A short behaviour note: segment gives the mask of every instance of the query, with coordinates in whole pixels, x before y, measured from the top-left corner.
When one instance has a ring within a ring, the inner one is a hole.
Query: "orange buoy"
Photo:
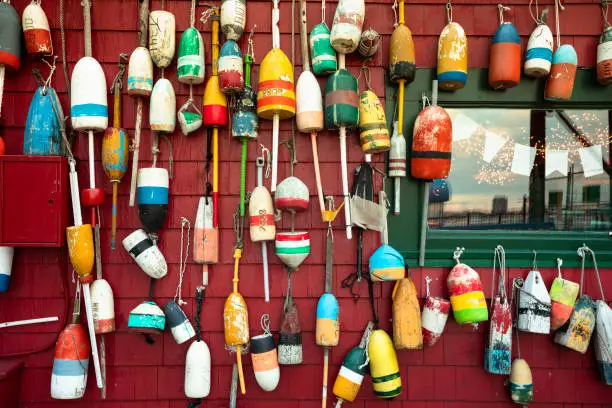
[[[492,88],[498,90],[515,87],[520,82],[521,68],[521,51],[520,38],[516,27],[510,22],[504,22],[503,17],[503,12],[510,9],[498,4],[501,23],[493,38],[490,54],[489,75],[489,83]]]
[[[573,91],[577,67],[577,54],[573,46],[568,44],[565,44],[558,47],[553,56],[551,72],[546,82],[545,95],[545,99],[550,100],[566,100],[570,99]]]
[[[437,106],[428,106],[420,112],[415,121],[413,133],[413,141],[411,159],[411,173],[413,177],[426,180],[441,179],[447,178],[450,172],[451,163],[452,141],[452,125],[450,117],[444,108]]]

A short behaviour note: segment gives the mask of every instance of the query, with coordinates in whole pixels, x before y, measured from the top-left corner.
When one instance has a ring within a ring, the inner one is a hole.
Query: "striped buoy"
[[[201,113],[193,101],[194,100],[189,99],[179,109],[177,113],[177,119],[182,133],[186,136],[196,131],[201,127],[203,122]]]
[[[262,118],[272,120],[275,114],[278,114],[280,120],[287,119],[294,116],[296,106],[293,69],[289,60],[280,48],[274,48],[266,54],[260,66],[257,99],[257,113]]]
[[[269,315],[262,315],[262,326],[264,329],[264,333],[251,338],[251,356],[255,377],[258,384],[264,391],[274,391],[278,385],[280,378],[280,370],[278,360],[276,345],[273,337],[269,330],[269,319]]]
[[[374,281],[381,281],[400,280],[405,278],[405,261],[403,256],[399,252],[389,245],[382,245],[370,256],[369,263],[370,278]]]
[[[0,293],[8,290],[10,279],[11,273],[14,254],[14,248],[6,246],[0,246]]]
[[[509,375],[511,371],[512,351],[512,333],[513,329],[512,306],[507,297],[506,290],[507,284],[505,260],[505,251],[500,244],[495,249],[492,282],[492,286],[495,287],[496,270],[499,266],[499,274],[497,277],[497,290],[491,294],[492,298],[491,305],[491,316],[488,340],[485,346],[484,367],[486,371],[492,374],[505,375]],[[513,282],[512,288],[516,288],[519,284],[516,278]]]
[[[195,262],[201,264],[217,263],[219,255],[219,229],[213,227],[213,209],[211,197],[200,197],[196,217],[194,231],[194,240],[193,257]]]
[[[60,155],[61,138],[60,127],[58,116],[63,118],[63,114],[60,101],[54,89],[47,87],[39,87],[35,92],[30,105],[25,126],[23,150],[25,155],[43,156],[54,155]]]
[[[21,38],[22,34],[21,23],[19,16],[13,6],[8,2],[2,2],[0,5],[0,27],[2,27],[0,34],[0,65],[5,66],[14,71],[18,71],[20,67],[22,55]]]
[[[201,340],[196,340],[190,344],[186,355],[185,374],[184,391],[187,398],[203,398],[208,396],[210,392],[211,382],[211,357],[209,348],[205,342]]]
[[[53,54],[53,49],[49,23],[46,15],[40,4],[40,0],[32,0],[30,4],[24,9],[22,16],[22,24],[26,48],[28,53],[35,56],[45,56]]]
[[[309,192],[307,187],[299,178],[292,176],[288,177],[278,184],[274,197],[274,204],[277,209],[289,211],[304,211],[308,209],[309,201]]]
[[[90,287],[95,333],[97,334],[101,334],[113,332],[115,329],[114,297],[112,289],[107,280],[103,279],[95,279]]]
[[[512,363],[510,378],[510,395],[513,402],[524,406],[533,401],[533,384],[531,371],[525,359],[517,358]]]
[[[101,65],[93,57],[83,57],[78,61],[73,70],[71,80],[71,119],[72,127],[77,131],[104,131],[108,126],[108,110],[106,80]]]
[[[324,125],[323,110],[323,100],[320,88],[317,80],[313,73],[309,71],[303,71],[298,80],[296,87],[296,93],[297,97],[296,106],[296,119],[298,130],[305,133],[317,132],[323,129]]]
[[[542,21],[542,24],[538,24],[530,36],[528,41],[526,54],[525,58],[524,69],[525,74],[529,76],[538,78],[547,76],[550,72],[553,53],[553,36],[549,27]]]
[[[208,80],[205,88],[203,100],[203,122],[206,127],[223,127],[227,125],[228,118],[227,109],[227,100],[225,95],[220,90],[219,78],[217,75],[213,75]]]
[[[450,117],[444,108],[437,106],[428,106],[420,112],[416,119],[413,130],[413,140],[411,158],[411,173],[414,178],[429,180],[447,178],[450,172],[451,163],[452,141],[452,125]]]
[[[398,396],[402,390],[401,380],[397,356],[390,337],[384,330],[374,330],[371,335],[368,346],[369,364],[373,387],[376,396],[380,398],[392,398]]]
[[[340,127],[355,128],[359,123],[359,103],[358,84],[356,79],[350,72],[345,69],[340,69],[330,76],[326,82],[325,93],[325,120],[327,128]]]
[[[358,47],[365,16],[365,4],[364,0],[340,0],[335,11],[330,38],[331,45],[338,53],[347,54],[354,52]]]
[[[310,49],[312,57],[312,66],[313,72],[317,75],[327,75],[331,74],[337,70],[337,60],[335,51],[330,42],[330,31],[327,25],[323,22],[314,26],[310,34]]]
[[[151,95],[153,87],[153,65],[149,51],[146,47],[137,47],[132,53],[130,57],[128,69],[128,94],[134,96],[141,96],[148,97]]]
[[[315,332],[316,343],[318,346],[329,347],[338,346],[340,332],[339,321],[339,305],[335,296],[330,293],[324,293],[319,299],[316,311],[316,334]]]
[[[550,329],[554,331],[563,326],[569,319],[573,311],[579,291],[579,284],[565,279],[560,275],[554,279],[549,292],[551,300],[551,314]]]
[[[186,84],[199,84],[203,83],[205,75],[205,56],[203,40],[199,31],[194,27],[190,27],[185,30],[181,36],[179,44],[177,66],[177,74],[179,82]]]
[[[255,140],[257,137],[259,124],[256,107],[257,105],[257,94],[250,85],[251,81],[251,66],[253,62],[253,56],[247,53],[244,57],[244,61],[247,68],[245,74],[245,81],[246,85],[242,91],[236,98],[236,106],[232,118],[232,136],[240,140]]]
[[[249,202],[250,236],[251,241],[256,242],[273,240],[276,235],[276,229],[274,217],[274,210],[270,193],[265,186],[261,185],[254,188]]]
[[[460,263],[457,256],[457,265],[454,266],[447,278],[448,291],[450,295],[450,299],[455,319],[459,324],[476,323],[488,320],[488,312],[485,297],[482,288],[482,284],[479,276],[477,272],[466,264]]]
[[[517,326],[519,330],[527,332],[543,334],[550,334],[550,328],[551,299],[540,272],[536,270],[531,270],[525,280],[519,296],[518,322]]]
[[[228,94],[234,94],[240,92],[244,87],[243,68],[242,55],[240,49],[235,41],[231,40],[227,40],[220,49],[218,64],[219,87],[222,92]]]
[[[380,34],[371,28],[361,33],[360,39],[358,47],[358,52],[361,56],[365,58],[369,58],[373,56],[377,52],[381,37]]]
[[[276,254],[286,266],[292,269],[297,269],[310,253],[310,238],[308,232],[276,232],[275,242]]]
[[[244,30],[246,19],[246,0],[222,0],[221,2],[220,19],[221,29],[228,40],[238,41]]]
[[[78,324],[69,324],[59,335],[55,347],[55,352],[52,371],[51,384],[51,397],[55,399],[77,399],[83,397],[86,389],[90,350],[90,346],[86,332],[82,325]]]
[[[138,181],[137,179],[139,217],[141,222],[148,233],[156,233],[160,231],[167,217],[168,205],[169,175],[167,170],[163,168],[143,168],[138,170]]]
[[[467,77],[468,59],[467,61],[468,46],[467,37],[464,30],[460,24],[450,21],[444,28],[438,40],[437,73],[438,85],[441,90],[450,91],[461,89],[466,85]]]
[[[386,118],[383,106],[375,93],[368,89],[361,93],[359,105],[359,118],[360,140],[361,146],[364,153],[376,153],[390,150],[390,140],[386,122]]]
[[[175,130],[176,122],[176,118],[175,114],[176,110],[176,99],[175,92],[171,83],[168,79],[160,78],[155,84],[151,95],[150,104],[150,126],[152,131],[171,133]]]
[[[421,349],[423,345],[423,338],[421,324],[421,314],[416,287],[410,277],[396,281],[392,295],[393,305],[392,309],[393,317],[393,343],[396,350],[408,350]]]
[[[173,14],[169,12],[160,10],[150,11],[149,18],[149,48],[152,60],[158,68],[165,68],[169,66],[174,56],[175,50],[175,18]]]
[[[587,295],[581,295],[575,304],[574,309],[568,322],[562,327],[556,331],[554,339],[555,343],[562,345],[583,354],[587,351],[595,327],[596,315],[595,303],[591,297]]]
[[[146,334],[161,335],[163,332],[165,324],[165,316],[161,309],[155,302],[149,300],[140,304],[130,311],[128,319],[128,330],[134,332],[142,334]]]
[[[493,38],[490,54],[489,75],[489,84],[494,89],[506,89],[514,87],[520,82],[521,68],[521,51],[520,38],[516,28],[511,22],[502,22],[495,34]]]
[[[421,318],[422,324],[423,342],[426,347],[433,347],[439,340],[444,330],[450,309],[450,302],[447,300],[439,297],[427,296],[424,303]]]
[[[606,26],[600,37],[597,49],[597,78],[600,84],[605,85],[612,83],[612,26]]]
[[[166,303],[164,310],[164,314],[166,319],[167,325],[170,329],[173,337],[177,344],[182,344],[195,336],[194,328],[185,314],[178,304],[173,300]]]
[[[338,404],[342,401],[353,402],[357,395],[361,386],[365,373],[366,367],[368,363],[368,357],[366,351],[370,334],[374,323],[369,322],[359,345],[353,348],[349,351],[344,359],[333,386],[333,394],[339,399]]]
[[[129,252],[131,256],[145,273],[150,277],[155,279],[159,279],[163,277],[167,274],[167,264],[163,255],[157,246],[142,229],[138,229],[126,237],[122,242],[125,249]]]
[[[578,59],[574,47],[568,44],[564,44],[557,48],[553,56],[551,71],[546,83],[545,93],[544,97],[548,100],[570,100],[573,91]]]

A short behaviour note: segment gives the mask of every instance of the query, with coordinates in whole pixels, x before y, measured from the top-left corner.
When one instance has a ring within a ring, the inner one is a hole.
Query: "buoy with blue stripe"
[[[24,9],[22,16],[22,25],[27,53],[34,56],[47,56],[53,54],[53,49],[49,23],[46,15],[40,4],[40,0],[32,0],[30,4]]]
[[[136,48],[132,53],[130,57],[128,69],[128,94],[132,96],[141,97],[150,97],[153,87],[153,65],[149,51],[146,47],[141,46]]]
[[[138,229],[126,237],[122,242],[125,249],[136,262],[139,267],[150,277],[154,279],[159,279],[164,277],[167,273],[167,264],[163,255],[157,246],[149,236],[142,229]]]
[[[256,382],[265,391],[269,392],[275,390],[278,385],[280,378],[280,370],[278,362],[277,350],[274,338],[270,331],[268,314],[264,314],[261,319],[261,323],[264,333],[251,338],[251,356]]]
[[[526,75],[537,78],[542,77],[546,77],[550,72],[553,53],[553,35],[546,23],[546,19],[548,11],[546,8],[537,22],[537,26],[531,34],[528,41],[524,65],[524,71]]]
[[[235,41],[231,40],[226,40],[220,50],[218,62],[218,66],[219,86],[221,91],[227,94],[234,94],[240,92],[244,88],[243,65],[243,59],[240,49]]]
[[[24,133],[24,144],[23,150],[25,155],[39,156],[60,155],[61,147],[61,139],[59,117],[63,118],[63,114],[60,101],[54,89],[49,87],[38,87],[33,96],[28,112]]]
[[[600,37],[597,49],[597,79],[600,84],[605,85],[612,83],[612,25],[607,24],[603,32]]]
[[[149,48],[152,60],[158,68],[165,68],[169,66],[174,56],[175,50],[176,31],[175,24],[175,18],[173,14],[169,12],[161,10],[150,11],[149,18]]]
[[[493,38],[490,54],[489,73],[489,84],[494,89],[499,90],[511,88],[519,84],[521,73],[521,51],[520,38],[516,27],[510,22],[504,22],[503,16],[503,12],[510,9],[501,5],[497,5],[500,9],[500,17],[501,23],[496,32]]]
[[[227,40],[237,41],[244,31],[246,19],[246,0],[221,0],[220,21],[221,29]]]
[[[368,346],[369,364],[373,387],[376,396],[383,399],[397,397],[402,391],[402,385],[397,356],[390,337],[384,330],[377,329],[371,333]]]
[[[14,248],[6,246],[0,246],[0,293],[8,291],[11,273],[14,254]]]
[[[437,76],[439,88],[446,91],[452,91],[464,88],[467,79],[467,75],[468,61],[467,59],[468,47],[467,37],[463,28],[460,24],[452,21],[452,7],[449,2],[446,9],[450,9],[449,20],[447,24],[440,35],[438,42]]]
[[[447,285],[454,316],[458,324],[472,324],[482,322],[488,320],[488,311],[480,277],[476,271],[464,263],[460,263],[459,259],[464,250],[463,248],[457,248],[453,257],[457,263],[450,272],[447,278]]]
[[[203,40],[199,31],[193,25],[184,31],[182,35],[179,43],[177,67],[177,74],[179,82],[186,84],[199,84],[203,83],[205,75],[205,56]]]
[[[169,180],[168,171],[163,168],[144,168],[139,170],[138,175],[138,197],[139,217],[145,229],[148,233],[156,233],[160,231],[166,219],[168,210],[168,202]]]
[[[553,56],[551,71],[546,83],[545,93],[544,97],[548,100],[570,100],[573,91],[578,59],[577,54],[573,46],[568,44],[565,44],[558,47]]]
[[[173,300],[166,303],[164,310],[167,324],[171,332],[173,337],[177,344],[182,344],[195,336],[195,332],[191,323],[179,305]]]
[[[344,401],[350,402],[354,401],[360,389],[365,373],[368,361],[367,353],[368,343],[374,324],[369,322],[362,337],[360,344],[350,350],[344,359],[333,387],[333,394],[339,399],[335,407],[339,408]]]

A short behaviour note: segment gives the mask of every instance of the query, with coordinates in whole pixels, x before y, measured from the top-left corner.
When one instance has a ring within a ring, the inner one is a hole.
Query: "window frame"
[[[435,77],[435,69],[421,68],[416,71],[415,81],[405,87],[403,127],[407,145],[407,177],[401,180],[401,211],[399,215],[389,214],[389,241],[404,257],[410,265],[433,267],[447,267],[453,265],[452,253],[455,247],[466,247],[462,259],[473,266],[490,266],[494,247],[498,244],[503,245],[506,251],[507,266],[526,267],[532,265],[533,249],[538,252],[538,265],[543,268],[556,266],[555,258],[563,258],[564,266],[575,267],[580,265],[580,260],[575,250],[584,243],[596,252],[600,266],[612,267],[612,238],[608,231],[569,232],[559,231],[459,230],[443,230],[427,229],[424,262],[419,262],[423,203],[428,194],[425,182],[410,177],[410,155],[412,143],[412,131],[415,119],[420,110],[423,93],[431,97],[432,81]],[[503,91],[495,91],[488,85],[488,69],[468,69],[468,79],[464,89],[453,92],[439,92],[438,104],[446,108],[568,109],[602,109],[612,110],[612,89],[597,84],[595,70],[578,68],[571,101],[555,102],[543,100],[545,80],[522,77],[519,86]],[[388,127],[391,130],[398,91],[396,86],[386,77],[386,111]],[[394,200],[393,183],[387,183],[389,200]],[[612,135],[612,125],[609,130]]]

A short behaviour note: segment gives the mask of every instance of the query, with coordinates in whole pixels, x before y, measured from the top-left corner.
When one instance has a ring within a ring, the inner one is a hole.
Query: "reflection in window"
[[[429,227],[439,229],[500,229],[533,230],[537,229],[575,231],[586,230],[611,230],[610,188],[610,119],[612,111],[602,110],[554,110],[498,109],[449,109],[453,124],[453,153],[450,177],[446,180],[436,180],[430,185],[429,200]]]

